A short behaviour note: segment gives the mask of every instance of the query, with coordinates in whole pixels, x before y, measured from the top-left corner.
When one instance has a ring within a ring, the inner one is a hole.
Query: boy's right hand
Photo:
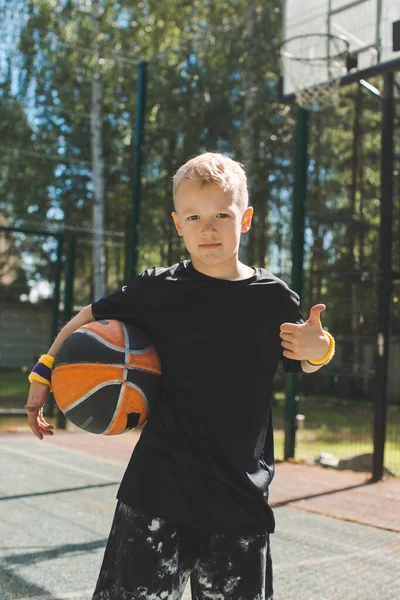
[[[43,416],[43,408],[48,398],[51,389],[46,384],[36,381],[32,381],[30,388],[27,404],[24,407],[28,416],[28,423],[34,435],[40,439],[43,439],[43,435],[53,435],[53,431],[54,427],[50,424],[46,422]]]

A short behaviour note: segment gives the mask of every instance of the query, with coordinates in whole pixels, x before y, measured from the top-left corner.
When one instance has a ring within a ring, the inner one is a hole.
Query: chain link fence
[[[309,307],[321,302],[326,303],[327,311],[321,314],[322,323],[336,338],[336,356],[330,364],[313,375],[301,375],[297,403],[296,459],[336,467],[371,472],[374,437],[374,415],[376,405],[383,401],[377,388],[379,240],[381,186],[379,172],[372,174],[371,165],[381,164],[381,102],[362,93],[356,87],[343,93],[341,108],[329,114],[323,111],[313,114],[310,134],[308,188],[306,208],[306,233],[304,287],[302,301],[303,312],[307,319]],[[395,274],[400,272],[400,190],[397,177],[400,171],[399,92],[397,86],[395,96],[397,111],[394,134],[395,148],[393,211],[393,283],[390,306],[391,321],[390,329],[388,381],[388,406],[385,451],[385,474],[400,475],[400,283]],[[277,459],[283,459],[284,453],[284,377],[278,375],[275,414]],[[335,151],[334,144],[339,126],[346,132],[348,146],[342,146],[335,167],[343,178],[330,185],[337,175],[330,169]],[[368,114],[369,122],[360,127],[360,123]],[[375,83],[378,89],[383,85],[378,77]],[[291,281],[288,272],[285,280]]]

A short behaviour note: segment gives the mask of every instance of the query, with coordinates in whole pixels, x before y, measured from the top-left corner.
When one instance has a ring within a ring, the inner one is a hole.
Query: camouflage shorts
[[[184,527],[172,526],[163,519],[151,517],[118,502],[93,600],[180,600],[190,575],[192,600],[272,600],[272,570],[269,534],[238,535],[233,533],[211,534]]]

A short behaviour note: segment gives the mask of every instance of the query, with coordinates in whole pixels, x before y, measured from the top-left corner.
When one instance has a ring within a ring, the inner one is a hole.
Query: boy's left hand
[[[329,338],[325,334],[323,330],[319,314],[327,308],[324,304],[318,304],[311,307],[308,319],[303,324],[287,323],[283,323],[280,328],[280,336],[282,340],[281,344],[284,349],[283,354],[286,357],[295,360],[321,360],[329,350]]]

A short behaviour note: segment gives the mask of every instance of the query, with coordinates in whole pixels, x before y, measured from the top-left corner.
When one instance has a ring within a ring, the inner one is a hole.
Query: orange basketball
[[[160,384],[161,364],[157,352],[144,332],[135,326],[115,320],[100,320],[83,326],[69,336],[60,347],[55,357],[51,381],[54,397],[60,410],[67,416],[70,421],[82,429],[91,433],[108,435],[121,434],[145,423],[158,392]]]

